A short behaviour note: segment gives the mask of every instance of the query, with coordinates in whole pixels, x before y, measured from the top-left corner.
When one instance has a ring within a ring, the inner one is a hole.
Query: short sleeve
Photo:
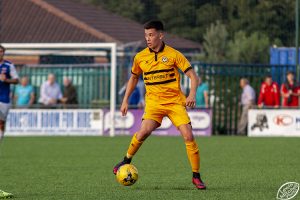
[[[15,91],[15,95],[17,95],[18,97],[19,93],[19,87],[20,89],[19,85],[17,85]]]
[[[14,65],[12,63],[10,66],[10,76],[14,79],[18,79],[19,78]]]
[[[178,52],[177,51],[176,58],[176,65],[179,69],[185,73],[191,69],[192,69],[191,65],[189,61],[187,59],[182,53]]]
[[[204,91],[206,91],[206,93],[209,89],[208,84],[205,83],[204,86]]]
[[[33,87],[31,85],[29,90],[31,94],[34,93]]]
[[[140,68],[138,60],[136,56],[135,56],[131,70],[131,73],[135,75],[140,75],[142,72],[141,68]]]

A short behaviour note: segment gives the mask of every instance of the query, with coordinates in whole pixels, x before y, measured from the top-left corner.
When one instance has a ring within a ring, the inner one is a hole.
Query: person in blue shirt
[[[207,84],[202,82],[202,80],[199,76],[198,78],[198,85],[196,93],[196,106],[199,107],[206,107],[206,109],[209,105],[208,91],[209,89]]]
[[[19,80],[18,75],[14,66],[11,62],[4,60],[5,49],[1,44],[0,47],[0,142],[2,141],[4,134],[5,126],[5,122],[9,111],[10,105],[10,84],[18,84]],[[13,194],[0,190],[0,198],[13,198]]]
[[[140,101],[140,92],[138,87],[135,87],[135,88],[129,99],[129,105],[134,106],[138,106],[138,104]]]
[[[28,84],[29,80],[28,77],[22,77],[21,80],[21,84],[16,86],[15,94],[16,106],[21,107],[26,107],[31,106],[34,102],[35,97],[34,92],[34,90],[32,86]]]

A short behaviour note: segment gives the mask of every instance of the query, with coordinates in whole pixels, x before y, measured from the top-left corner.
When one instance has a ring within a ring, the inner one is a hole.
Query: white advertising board
[[[99,109],[60,109],[62,110],[54,109],[44,109],[40,110],[34,109],[11,109],[9,113],[8,118],[6,124],[6,135],[20,136],[33,135],[41,135],[45,136],[54,135],[103,135],[103,110]]]
[[[253,109],[249,110],[248,117],[249,117],[248,128],[248,136],[295,136],[300,137],[300,109]]]

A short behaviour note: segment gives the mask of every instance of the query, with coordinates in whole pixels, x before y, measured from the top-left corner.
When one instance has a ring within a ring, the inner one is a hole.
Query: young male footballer
[[[4,57],[5,49],[1,44],[0,46],[0,143],[4,136],[5,126],[6,117],[7,117],[10,106],[10,84],[18,84],[19,81],[17,73],[15,68],[13,64],[8,61],[4,60]],[[5,192],[1,190],[0,190],[0,199],[3,198],[11,198],[14,196],[10,193]]]
[[[186,145],[186,149],[192,170],[192,183],[199,189],[207,189],[204,183],[201,179],[199,171],[200,167],[200,159],[198,146],[193,136],[190,119],[187,113],[186,107],[195,107],[195,100],[197,84],[197,76],[187,59],[179,52],[163,42],[164,34],[163,32],[164,28],[162,21],[151,20],[144,25],[145,37],[148,47],[140,52],[135,56],[131,72],[131,76],[128,82],[125,95],[120,109],[124,117],[127,114],[129,97],[133,91],[138,82],[140,76],[142,73],[146,89],[145,100],[145,108],[140,129],[133,136],[126,155],[123,160],[114,167],[113,173],[116,174],[120,166],[130,163],[133,157],[143,143],[152,132],[161,125],[163,117],[167,116],[178,129],[183,137]],[[178,69],[184,72],[191,80],[191,87],[190,92],[187,98],[182,94],[180,86],[180,75]]]

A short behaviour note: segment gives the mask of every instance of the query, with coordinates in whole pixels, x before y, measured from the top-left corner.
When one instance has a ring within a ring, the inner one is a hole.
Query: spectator
[[[239,135],[246,134],[247,130],[248,118],[248,110],[254,105],[255,99],[255,93],[254,89],[250,86],[248,81],[246,78],[242,78],[240,81],[240,86],[243,90],[241,98],[242,110],[242,112],[238,126],[238,129],[237,134]]]
[[[297,84],[294,78],[294,73],[292,72],[288,72],[286,78],[286,82],[281,85],[281,93],[283,100],[282,105],[285,107],[298,107],[299,105],[300,88]]]
[[[134,107],[143,108],[145,104],[144,99],[144,94],[145,89],[144,84],[142,79],[140,79],[137,84],[129,98],[128,103],[129,105]],[[119,90],[118,94],[122,96],[125,94],[126,90],[127,83]]]
[[[264,81],[261,85],[260,93],[259,95],[258,102],[258,106],[261,108],[265,106],[267,107],[271,107],[278,108],[280,104],[280,98],[279,87],[277,83],[272,81],[272,77],[269,75],[267,75],[264,80]]]
[[[77,97],[77,92],[75,87],[74,87],[70,78],[65,77],[63,81],[64,86],[63,99],[62,97],[61,101],[66,104],[71,104],[75,105],[78,104]]]
[[[145,104],[144,96],[145,94],[145,87],[144,82],[142,78],[142,75],[138,82],[136,87],[138,88],[139,92],[140,95],[138,104],[138,108],[144,108]]]
[[[32,86],[28,84],[29,80],[27,76],[21,78],[21,80],[20,85],[17,85],[16,88],[14,97],[16,102],[16,106],[25,107],[27,107],[33,105],[35,99],[34,90]]]
[[[198,85],[196,93],[196,106],[199,107],[206,107],[206,109],[209,105],[208,90],[209,89],[207,84],[202,82],[202,80],[199,76],[198,78]]]
[[[49,74],[48,76],[48,80],[42,84],[40,91],[40,97],[39,102],[44,105],[48,106],[52,106],[55,105],[62,99],[62,95],[60,87],[58,83],[56,83],[54,74]]]
[[[138,106],[138,105],[140,101],[140,92],[138,87],[135,87],[134,90],[129,98],[129,105],[132,106]]]

